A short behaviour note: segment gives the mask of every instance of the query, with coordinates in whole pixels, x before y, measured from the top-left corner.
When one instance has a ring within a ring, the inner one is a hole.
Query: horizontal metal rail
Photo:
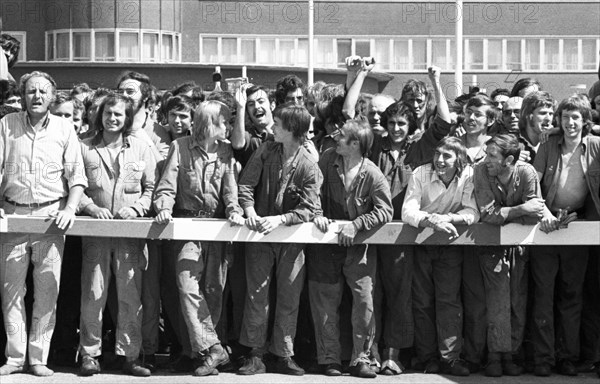
[[[18,216],[8,215],[0,220],[0,234],[8,233],[62,234],[78,236],[115,237],[179,240],[238,242],[309,243],[336,244],[340,226],[349,222],[341,221],[332,222],[327,233],[322,233],[311,223],[289,226],[280,226],[265,236],[244,226],[233,226],[224,219],[199,219],[177,218],[164,225],[156,223],[150,218],[130,220],[104,220],[78,216],[73,227],[66,231],[57,229],[53,218]],[[517,224],[510,224],[503,226],[496,226],[480,223],[469,226],[457,226],[459,237],[452,239],[445,233],[435,232],[429,228],[418,229],[401,222],[392,222],[369,231],[359,232],[354,243],[379,244],[467,245],[600,245],[600,222],[575,221],[569,224],[568,228],[558,230],[547,234],[539,230],[538,226],[528,226]]]

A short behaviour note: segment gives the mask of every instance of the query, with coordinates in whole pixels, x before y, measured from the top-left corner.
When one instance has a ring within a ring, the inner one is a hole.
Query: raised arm
[[[355,117],[355,109],[364,81],[368,75],[368,73],[375,67],[375,60],[371,57],[360,58],[359,56],[350,56],[345,59],[347,71],[346,88],[346,93],[342,112],[347,119],[351,119]]]

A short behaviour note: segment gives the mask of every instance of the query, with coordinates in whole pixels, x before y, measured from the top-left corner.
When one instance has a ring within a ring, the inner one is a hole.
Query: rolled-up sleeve
[[[474,187],[476,201],[481,217],[482,221],[491,224],[500,225],[504,224],[508,216],[508,212],[502,209],[500,202],[496,201],[496,198],[493,192],[492,187],[485,171],[485,164],[481,163],[475,166],[475,174],[474,178],[475,188]]]
[[[170,147],[169,152],[165,161],[162,175],[156,187],[154,199],[154,207],[157,213],[163,210],[173,211],[178,188],[178,177],[180,158],[179,141],[173,141]]]
[[[64,167],[64,177],[67,181],[68,188],[70,189],[76,185],[80,185],[86,188],[88,184],[85,174],[85,168],[82,155],[81,148],[79,141],[74,130],[70,128],[67,138],[63,157]]]
[[[238,179],[240,167],[239,163],[232,157],[229,162],[225,166],[225,172],[222,181],[222,194],[225,210],[226,217],[228,218],[235,213],[242,215],[244,214],[239,204],[238,197]]]
[[[402,209],[402,221],[403,221],[415,227],[419,227],[420,221],[429,215],[427,212],[421,210],[422,188],[423,187],[421,177],[423,173],[423,168],[419,167],[410,176],[408,184],[407,191]]]
[[[462,209],[455,213],[462,217],[464,222],[468,225],[470,225],[479,221],[480,216],[475,197],[474,191],[473,174],[473,170],[471,167],[467,167],[463,172],[467,172],[467,174],[464,182],[465,182],[462,193],[461,201]]]

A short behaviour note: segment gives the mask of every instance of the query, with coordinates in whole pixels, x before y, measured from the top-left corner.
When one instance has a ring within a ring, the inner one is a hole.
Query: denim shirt
[[[432,126],[427,129],[419,140],[412,142],[405,142],[403,147],[396,160],[391,154],[392,144],[388,136],[384,137],[376,136],[372,152],[370,156],[370,160],[377,164],[384,175],[390,186],[394,213],[393,220],[401,220],[401,212],[407,185],[413,170],[422,165],[431,162],[433,157],[434,151],[438,143],[450,132],[451,124],[442,119],[437,115]]]
[[[295,156],[286,175],[282,173],[283,166],[282,162],[283,144],[274,142],[265,142],[255,151],[242,173],[239,185],[239,200],[242,208],[253,207],[259,216],[285,215],[287,225],[309,222],[317,215],[321,214],[319,194],[323,178],[314,157],[305,146],[301,146]]]
[[[343,181],[343,158],[331,148],[323,154],[319,162],[320,167],[324,177],[321,196],[324,216],[331,219],[352,220],[358,230],[368,230],[391,221],[393,216],[393,211],[390,186],[380,169],[369,159],[363,157],[363,162],[353,181],[349,192],[346,191]]]
[[[215,158],[210,160],[207,153],[192,136],[184,136],[172,142],[169,151],[161,178],[157,185],[154,200],[155,211],[168,210],[172,212],[181,211],[195,212],[195,216],[214,218],[227,218],[234,213],[242,214],[237,197],[238,193],[237,182],[239,171],[239,164],[234,160],[231,144],[219,140]]]
[[[80,143],[88,186],[79,204],[78,211],[82,211],[89,205],[94,204],[99,207],[109,209],[113,215],[126,206],[135,210],[140,217],[146,216],[150,207],[155,183],[156,161],[151,149],[147,144],[131,136],[124,137],[124,143],[117,155],[114,165],[111,161],[109,151],[103,143],[101,132],[85,140]]]
[[[520,205],[532,199],[537,197],[541,198],[541,191],[538,177],[534,167],[530,164],[522,161],[517,161],[515,165],[506,190],[496,176],[490,176],[485,163],[477,164],[474,168],[474,189],[476,201],[480,212],[482,221],[491,224],[502,225],[506,223],[507,217],[501,210],[502,207],[512,207]],[[525,225],[535,225],[538,221],[537,217],[526,216],[520,216],[511,221]]]
[[[586,199],[585,210],[586,220],[596,220],[600,219],[600,138],[588,135],[583,137],[580,145],[582,145],[581,162],[586,183],[590,193]],[[546,200],[546,205],[551,208],[556,192],[556,187],[555,178],[562,170],[561,160],[562,148],[564,141],[563,135],[550,136],[546,143],[540,145],[535,159],[534,166],[537,172],[542,175],[541,182],[542,194]]]

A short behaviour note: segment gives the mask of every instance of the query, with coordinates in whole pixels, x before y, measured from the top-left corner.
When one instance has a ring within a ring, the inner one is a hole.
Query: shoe
[[[156,364],[156,358],[155,354],[151,354],[147,355],[141,354],[140,358],[144,367],[148,369],[153,373],[157,371]]]
[[[468,368],[470,373],[472,374],[477,373],[481,370],[481,366],[479,363],[475,363],[470,361],[466,361],[467,368]]]
[[[502,364],[502,371],[504,375],[509,376],[519,376],[523,373],[523,368],[511,360],[507,360],[509,361],[503,361]]]
[[[575,376],[579,375],[577,370],[571,361],[567,360],[560,360],[556,368],[558,373],[563,375],[570,376]]]
[[[88,355],[83,356],[79,372],[80,376],[91,376],[100,373],[101,369],[98,360]]]
[[[25,366],[16,366],[8,364],[6,364],[1,367],[0,368],[0,376],[2,376],[19,373],[23,373],[26,371]]]
[[[246,359],[243,366],[239,369],[237,373],[241,375],[248,375],[261,374],[266,373],[266,368],[264,363],[261,357],[257,356],[251,356]]]
[[[469,376],[470,372],[465,361],[460,359],[456,359],[449,362],[444,362],[442,365],[442,369],[443,373],[449,374],[455,376]]]
[[[170,368],[171,372],[178,373],[188,373],[193,371],[194,369],[193,361],[192,361],[191,357],[185,355],[181,355],[178,359],[174,361]]]
[[[546,377],[551,375],[551,368],[550,364],[546,363],[542,363],[540,364],[536,364],[534,370],[534,372],[535,376]]]
[[[364,362],[360,362],[354,366],[350,366],[348,370],[350,374],[351,375],[356,377],[367,378],[376,378],[377,376],[376,372],[372,370],[369,364]]]
[[[326,376],[341,376],[342,374],[342,367],[340,364],[334,363],[330,363],[332,364],[328,364],[324,367],[323,372]]]
[[[429,374],[435,374],[440,373],[441,369],[440,365],[440,361],[436,358],[431,358],[426,364],[424,368],[424,373]]]
[[[492,361],[488,361],[488,363],[485,368],[485,376],[490,377],[501,377],[503,373],[503,369],[502,364],[500,360],[490,360]]]
[[[576,365],[577,371],[580,373],[586,373],[595,372],[596,370],[596,365],[593,361],[589,360],[585,360],[583,361],[582,361]]]
[[[229,356],[220,344],[214,344],[208,351],[206,355],[202,356],[200,365],[195,368],[194,372],[194,376],[206,376],[211,375],[215,371],[218,373],[217,369],[220,365],[229,363]]]
[[[304,369],[298,366],[296,362],[294,361],[292,357],[278,357],[272,366],[272,373],[286,374],[287,375],[303,376],[305,373]]]
[[[137,360],[127,361],[123,365],[123,372],[132,376],[141,377],[147,377],[151,376],[151,371],[140,364],[139,360],[135,359]]]

